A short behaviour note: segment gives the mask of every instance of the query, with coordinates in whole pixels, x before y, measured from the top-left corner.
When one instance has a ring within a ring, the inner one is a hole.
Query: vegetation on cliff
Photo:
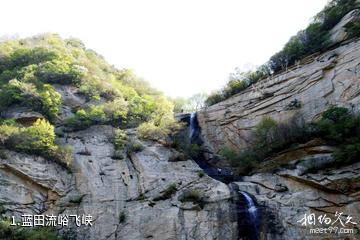
[[[42,114],[47,119],[37,121],[31,126],[23,126],[19,123],[2,119],[0,127],[0,138],[2,146],[21,152],[41,155],[46,157],[62,159],[67,152],[55,144],[55,136],[53,124],[59,126],[63,125],[70,131],[82,130],[97,124],[110,124],[118,128],[139,127],[140,133],[146,136],[145,132],[153,135],[159,132],[165,134],[169,132],[168,127],[174,125],[173,112],[173,104],[158,91],[150,87],[148,83],[140,79],[131,71],[127,69],[119,70],[107,63],[102,56],[91,50],[86,48],[82,42],[76,39],[63,39],[55,34],[44,34],[31,38],[7,40],[0,43],[0,111],[3,118],[8,110],[20,106]],[[62,86],[66,86],[70,89],[75,89],[75,94],[81,98],[85,99],[85,104],[80,104],[71,108],[72,114],[63,121],[61,117],[62,95],[56,90]]]
[[[300,116],[296,116],[287,122],[283,123],[278,123],[270,118],[264,118],[255,128],[252,134],[253,147],[243,151],[237,152],[229,148],[223,148],[219,153],[226,158],[239,174],[246,174],[255,168],[258,164],[267,160],[283,150],[296,146],[302,143],[306,143],[312,139],[319,138],[323,140],[328,144],[336,147],[337,150],[332,154],[338,166],[352,163],[360,158],[360,115],[342,107],[332,107],[323,113],[322,117],[318,121],[311,123],[305,123]]]
[[[234,73],[230,74],[229,80],[224,88],[211,94],[207,99],[205,103],[209,106],[224,100],[235,94],[239,93],[258,81],[262,81],[270,76],[286,69],[305,57],[317,52],[326,50],[334,44],[330,39],[330,30],[349,12],[359,7],[359,4],[354,0],[331,0],[322,11],[315,16],[313,20],[305,30],[301,30],[286,43],[282,50],[271,57],[269,61],[259,67],[254,71],[242,72],[237,69]],[[360,24],[351,24],[347,26],[348,39],[352,38],[359,37],[360,33]]]
[[[58,237],[54,230],[51,229],[47,227],[41,227],[33,228],[17,226],[10,226],[11,222],[6,220],[0,220],[0,239],[26,240],[59,240],[64,239],[59,237]]]

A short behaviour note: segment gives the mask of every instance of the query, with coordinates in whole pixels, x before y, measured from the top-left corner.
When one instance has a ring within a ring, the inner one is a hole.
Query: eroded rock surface
[[[275,76],[270,79],[259,82],[248,89],[224,101],[207,108],[198,113],[198,120],[202,131],[202,135],[208,146],[215,152],[224,146],[232,147],[237,149],[246,148],[251,142],[250,133],[254,126],[264,117],[270,117],[279,122],[285,121],[291,118],[297,114],[308,122],[318,118],[329,106],[334,105],[347,107],[356,110],[360,110],[360,41],[358,40],[346,44],[317,56],[314,56],[305,60],[300,64],[295,66],[288,70]],[[289,108],[294,99],[300,103],[300,108]]]
[[[181,155],[173,149],[168,148],[154,142],[140,141],[143,146],[143,150],[129,154],[123,160],[113,159],[114,148],[112,142],[114,131],[112,126],[94,126],[86,130],[67,133],[57,141],[73,149],[74,161],[71,173],[51,161],[38,157],[6,151],[7,159],[1,158],[0,163],[0,201],[5,203],[6,215],[19,217],[23,213],[34,214],[90,214],[93,218],[93,226],[77,228],[73,226],[62,230],[71,230],[80,239],[195,239],[235,239],[237,234],[236,227],[236,219],[232,214],[229,189],[226,185],[206,176],[200,175],[201,170],[192,160],[172,161],[175,155]],[[180,201],[184,191],[196,191],[199,197],[196,201]],[[165,195],[166,190],[172,186],[176,186],[176,191],[169,195]],[[130,137],[134,131],[129,131]]]
[[[299,175],[296,171],[290,170],[281,171],[275,174],[267,173],[260,173],[248,177],[244,177],[243,182],[238,182],[240,190],[248,192],[255,197],[262,213],[262,225],[261,234],[263,239],[358,239],[359,229],[358,225],[346,224],[346,228],[354,229],[354,234],[336,234],[332,233],[324,234],[310,234],[310,229],[318,227],[323,228],[327,226],[326,224],[320,224],[318,220],[314,226],[308,224],[303,227],[301,219],[305,216],[313,213],[318,217],[325,214],[332,219],[332,222],[336,220],[336,212],[343,213],[342,222],[346,223],[346,217],[349,216],[357,223],[360,218],[360,162],[352,165],[338,169],[329,169],[320,171],[316,173],[310,173]],[[338,221],[333,227],[344,228]]]

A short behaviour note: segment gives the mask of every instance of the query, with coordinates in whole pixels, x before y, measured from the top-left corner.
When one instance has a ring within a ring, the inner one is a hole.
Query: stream
[[[253,198],[250,194],[244,191],[240,191],[239,186],[234,182],[243,180],[241,176],[235,176],[231,170],[227,169],[214,167],[207,163],[204,157],[201,156],[193,160],[198,164],[198,165],[206,174],[212,178],[227,184],[231,194],[232,198],[232,202],[234,210],[234,214],[236,217],[238,225],[238,240],[258,240],[259,236],[260,222],[261,222],[260,213]],[[190,130],[189,135],[190,142],[196,142],[196,140],[200,138],[201,129],[198,122],[196,113],[192,113],[190,116],[189,125]]]

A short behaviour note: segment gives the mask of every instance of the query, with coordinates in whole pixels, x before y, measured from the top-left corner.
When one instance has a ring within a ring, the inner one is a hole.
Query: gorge
[[[7,41],[0,44],[0,239],[109,240],[247,240],[359,239],[360,205],[359,117],[360,107],[360,40],[358,36],[349,38],[346,26],[360,23],[360,10],[356,8],[345,15],[330,32],[333,43],[328,49],[316,52],[218,102],[192,113],[173,113],[173,104],[162,94],[137,77],[128,69],[119,70],[109,64],[97,53],[86,48],[80,40],[64,39],[55,34],[45,34],[34,37]],[[46,227],[36,224],[35,216],[60,220]],[[315,232],[311,230],[327,227],[345,229],[349,232]],[[26,228],[22,225],[27,217],[34,228]],[[251,158],[262,150],[266,152],[259,159]],[[287,142],[277,145],[283,137]]]

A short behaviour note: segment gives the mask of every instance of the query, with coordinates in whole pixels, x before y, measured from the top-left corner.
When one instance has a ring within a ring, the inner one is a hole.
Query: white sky
[[[108,62],[119,68],[129,68],[135,70],[136,74],[170,96],[182,96],[186,97],[198,92],[207,92],[220,88],[226,81],[230,72],[236,67],[245,68],[264,63],[271,55],[280,50],[289,38],[301,29],[305,28],[313,16],[323,8],[328,0],[162,0],[1,0],[0,5],[0,35],[25,37],[45,32],[59,33],[63,37],[75,37],[80,39],[90,48],[104,56]]]

